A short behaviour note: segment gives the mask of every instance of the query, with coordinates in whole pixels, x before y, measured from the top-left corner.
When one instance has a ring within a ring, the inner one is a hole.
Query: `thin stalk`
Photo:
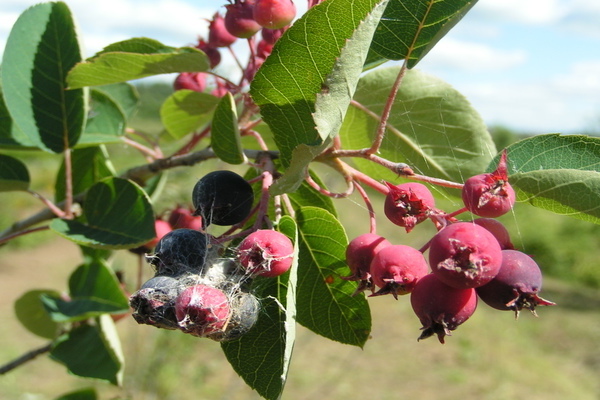
[[[53,346],[53,341],[43,346],[32,350],[26,353],[14,360],[0,367],[0,375],[3,375],[30,361],[31,361],[40,355],[47,353],[51,351]]]

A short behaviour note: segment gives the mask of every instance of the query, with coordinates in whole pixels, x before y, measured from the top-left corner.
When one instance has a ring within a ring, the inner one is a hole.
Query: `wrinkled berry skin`
[[[231,171],[223,170],[218,171],[214,171],[206,175],[197,182],[193,190],[192,197],[195,210],[194,215],[200,215],[203,219],[203,223],[207,226],[211,224],[224,226],[237,224],[249,216],[254,200],[254,194],[251,185],[243,178],[239,175]]]
[[[129,300],[130,305],[133,311],[132,316],[139,324],[145,324],[165,329],[178,329],[173,300],[177,296],[179,288],[179,284],[176,278],[165,276],[157,276],[144,283],[141,288],[132,295]]]
[[[411,293],[410,297],[413,310],[419,319],[422,325],[422,332],[418,340],[424,339],[436,334],[441,344],[445,343],[445,336],[451,336],[451,332],[468,319],[474,312],[477,306],[477,296],[474,289],[457,289],[449,286],[442,282],[433,274],[428,274],[419,280]]]
[[[491,218],[477,218],[471,222],[483,227],[489,231],[495,236],[499,243],[502,250],[509,249],[514,249],[514,246],[511,241],[509,232],[503,224],[499,221],[495,219]]]
[[[233,44],[237,39],[237,37],[228,32],[226,28],[224,19],[219,13],[215,13],[212,19],[209,23],[208,45],[215,48],[220,47],[227,47]]]
[[[226,326],[230,312],[229,301],[227,295],[222,291],[216,288],[202,284],[198,284],[187,288],[177,296],[175,307],[175,313],[180,329],[195,336],[205,336],[220,331]]]
[[[256,22],[257,22],[263,27],[269,29],[280,29],[290,24],[296,16],[296,7],[292,0],[256,0],[253,11],[253,16]]]
[[[430,212],[435,206],[435,201],[433,196],[429,189],[423,184],[413,182],[395,185],[385,182],[389,189],[384,204],[384,211],[387,218],[393,223],[405,228],[408,233],[414,228],[414,226],[428,218]]]
[[[478,225],[468,222],[458,222],[447,226],[437,233],[431,240],[429,251],[429,263],[434,274],[442,281],[450,286],[463,289],[481,286],[493,279],[499,271],[502,261],[502,255],[500,245],[495,237],[486,229]]]
[[[503,258],[502,265],[499,272],[493,280],[486,284],[476,289],[480,299],[493,308],[500,310],[511,310],[515,312],[515,317],[518,317],[520,309],[527,308],[536,316],[535,307],[539,305],[555,305],[555,304],[539,297],[538,294],[542,286],[542,274],[538,265],[531,257],[519,251],[513,250],[502,250]]]
[[[483,217],[495,218],[505,214],[512,209],[516,198],[514,190],[508,181],[506,151],[503,151],[499,164],[497,168],[494,172],[474,176],[468,179],[464,184],[462,191],[462,199],[467,209],[472,213],[478,216]]]
[[[224,17],[224,23],[227,30],[233,36],[240,38],[250,38],[263,27],[255,21],[253,16],[254,0],[242,0],[225,6],[227,10]]]
[[[370,265],[370,273],[374,284],[381,289],[371,296],[376,296],[386,294],[391,294],[397,299],[397,295],[404,295],[411,292],[419,279],[428,274],[428,265],[422,253],[414,248],[404,245],[393,245],[381,249],[374,257]]]
[[[170,232],[161,239],[156,246],[154,255],[147,256],[147,261],[156,268],[156,275],[175,275],[184,272],[201,272],[204,267],[207,250],[207,237],[204,233],[191,229],[177,229]]]
[[[275,277],[281,275],[289,270],[293,261],[294,246],[290,239],[285,235],[279,232],[272,230],[259,230],[250,234],[242,241],[238,247],[238,259],[241,265],[252,275],[258,275],[266,277]]]

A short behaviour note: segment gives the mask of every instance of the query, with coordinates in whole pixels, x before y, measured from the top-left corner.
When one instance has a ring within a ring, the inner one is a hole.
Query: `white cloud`
[[[551,24],[557,22],[566,15],[568,11],[568,7],[565,1],[557,0],[479,0],[473,9],[474,12],[489,20],[493,21],[514,22],[526,24]]]

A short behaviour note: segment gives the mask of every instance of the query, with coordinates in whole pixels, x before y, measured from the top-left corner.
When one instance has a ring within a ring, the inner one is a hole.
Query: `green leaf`
[[[210,67],[207,56],[200,50],[190,47],[174,48],[163,44],[155,40],[147,38],[135,38],[115,43],[107,47],[93,57],[75,66],[69,73],[67,80],[70,90],[87,86],[96,86],[128,81],[155,75],[182,72],[200,72],[207,71]]]
[[[120,385],[122,381],[123,367],[123,358],[112,320],[107,314],[98,319],[97,325],[84,324],[75,328],[59,339],[49,355],[52,359],[65,365],[70,373],[78,376],[103,380],[107,381],[115,385]]]
[[[297,260],[296,253],[293,265],[289,272],[277,278],[257,278],[255,283],[256,295],[262,299],[262,307],[260,316],[255,326],[239,340],[235,341],[222,343],[222,348],[228,360],[236,372],[244,379],[246,383],[266,399],[280,399],[286,381],[295,338],[295,319],[296,311],[295,302],[297,274]],[[297,231],[296,225],[292,218],[285,216],[280,220],[279,229],[296,243]]]
[[[162,122],[169,134],[176,139],[180,139],[186,135],[199,129],[210,121],[210,114],[219,102],[218,98],[209,94],[185,89],[176,91],[170,96],[165,101],[161,107],[160,112]]]
[[[109,163],[107,151],[104,147],[87,147],[73,150],[71,154],[72,170],[72,183],[73,193],[77,194],[84,192],[101,179],[115,175],[112,165]],[[55,201],[59,202],[65,199],[65,166],[63,161],[57,175],[55,187]]]
[[[78,147],[102,144],[105,143],[116,143],[121,141],[121,137],[124,135],[126,126],[126,118],[122,110],[116,102],[109,96],[103,92],[91,89],[91,108],[84,132],[78,145]]]
[[[97,394],[95,388],[86,388],[64,394],[54,400],[97,400]]]
[[[11,191],[25,191],[29,189],[30,179],[28,170],[25,164],[19,160],[10,156],[0,154],[0,192]]]
[[[372,48],[373,52],[384,58],[394,60],[406,59],[408,68],[413,68],[435,45],[475,4],[478,0],[449,0],[433,1],[411,0],[391,0],[380,22],[373,40]],[[375,58],[369,57],[369,63],[373,63]]]
[[[318,334],[338,342],[362,347],[368,338],[371,330],[371,319],[369,306],[363,295],[351,296],[357,287],[357,283],[344,280],[339,277],[349,273],[345,260],[345,252],[348,242],[344,228],[335,217],[325,210],[313,207],[303,207],[295,213],[299,231],[299,262],[297,302],[297,319],[299,323]]]
[[[59,297],[47,296],[42,296],[42,302],[47,313],[54,322],[62,323],[82,321],[105,314],[122,314],[128,311],[128,308],[124,308],[119,305],[101,298],[78,298],[69,300],[65,300]]]
[[[33,290],[27,292],[17,299],[14,305],[15,313],[17,318],[25,328],[34,334],[49,339],[54,339],[59,331],[59,325],[51,319],[43,305],[42,296],[60,297],[60,293],[53,290],[47,290],[39,289]]]
[[[396,97],[388,123],[388,127],[379,155],[385,159],[408,164],[418,173],[437,178],[460,182],[482,171],[496,153],[495,146],[483,120],[466,98],[446,82],[417,70],[409,70],[406,74]],[[389,89],[395,80],[399,71],[399,67],[390,67],[372,71],[363,77],[357,89],[355,100],[371,112],[380,116],[389,93]],[[379,120],[363,110],[352,106],[339,134],[346,149],[360,149],[370,147],[375,135]],[[354,161],[361,171],[377,180],[385,179],[394,182],[398,180],[398,175],[374,163],[363,159],[355,159]]]
[[[19,150],[30,148],[35,148],[35,145],[14,122],[7,108],[2,91],[2,82],[0,78],[0,148],[15,148]]]
[[[527,202],[537,207],[590,222],[600,224],[600,138],[579,135],[567,136],[554,134],[536,136],[522,140],[508,147],[509,182],[516,189],[518,201]],[[494,170],[498,162],[498,156],[490,164],[487,170]]]
[[[308,163],[327,146],[332,137],[336,135],[353,93],[365,60],[372,37],[387,0],[367,0],[359,2],[351,0],[329,0],[312,8],[288,30],[276,43],[271,54],[258,71],[252,83],[250,92],[255,102],[259,106],[263,118],[272,130],[275,141],[281,153],[281,160],[284,167],[292,167],[272,187],[273,194],[294,191],[303,180]]]
[[[66,77],[68,72],[82,57],[71,13],[66,4],[62,2],[47,2],[30,7],[20,16],[14,25],[7,41],[2,64],[1,77],[6,105],[13,121],[26,136],[29,143],[48,151],[59,153],[74,146],[78,141],[85,123],[85,94],[83,90],[66,91]]]
[[[219,102],[215,110],[212,122],[211,131],[211,145],[218,158],[227,163],[232,164],[240,164],[244,162],[245,158],[243,151],[238,124],[236,103],[232,95],[228,92]]]
[[[62,236],[76,243],[96,248],[119,249],[136,247],[148,242],[155,236],[154,225],[154,215],[150,201],[146,193],[137,185],[131,181],[119,178],[107,178],[95,184],[88,190],[83,207],[83,220],[67,220],[55,219],[50,223],[50,228]]]
[[[305,206],[312,206],[321,208],[329,212],[337,218],[337,212],[335,206],[331,197],[321,194],[310,186],[305,180],[295,192],[288,194],[290,200],[293,207],[297,210]],[[309,171],[312,178],[317,184],[323,188],[325,188],[325,184],[321,180],[314,171]]]
[[[131,118],[137,109],[139,102],[139,94],[134,86],[128,83],[117,83],[96,87],[95,89],[102,92],[113,100],[113,101],[119,108],[123,114],[127,119]]]

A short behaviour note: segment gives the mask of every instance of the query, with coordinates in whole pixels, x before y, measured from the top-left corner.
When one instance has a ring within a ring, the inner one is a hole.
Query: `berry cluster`
[[[535,306],[555,304],[538,296],[542,283],[542,275],[539,267],[533,259],[524,253],[514,249],[508,232],[502,223],[493,218],[503,215],[513,208],[515,200],[515,193],[508,181],[506,153],[504,153],[495,172],[473,176],[466,181],[462,189],[462,197],[465,207],[450,215],[435,208],[434,198],[426,186],[419,183],[408,183],[397,185],[386,183],[389,190],[385,200],[384,211],[389,220],[409,232],[418,224],[428,219],[434,222],[439,232],[420,250],[404,245],[394,245],[384,238],[372,232],[361,235],[351,241],[346,252],[347,263],[352,273],[344,279],[360,282],[356,293],[369,289],[372,297],[391,293],[396,299],[398,295],[410,294],[412,308],[422,324],[420,340],[436,334],[440,342],[473,314],[477,306],[478,298],[495,309],[514,311],[517,318],[520,309],[527,308],[535,315]],[[458,221],[454,216],[467,211],[481,218],[468,222]],[[428,250],[428,260],[423,254]]]
[[[296,17],[296,8],[292,0],[236,0],[225,6],[226,10],[224,17],[217,12],[209,22],[208,33],[208,40],[200,38],[195,46],[204,52],[209,59],[211,68],[218,66],[221,61],[221,54],[219,49],[228,48],[239,39],[248,39],[251,51],[250,60],[244,70],[243,77],[246,82],[250,82],[258,69],[271,52],[275,43]],[[228,81],[211,74],[194,72],[185,72],[178,75],[174,83],[175,90],[185,89],[203,92],[209,86],[206,79],[212,79],[215,85],[210,94],[220,97],[229,91],[234,93],[240,88]],[[254,40],[260,31],[261,40]]]
[[[259,315],[260,303],[251,290],[251,281],[255,276],[275,277],[284,273],[292,266],[294,247],[291,241],[283,234],[269,229],[256,230],[246,235],[230,257],[224,256],[214,237],[205,231],[211,225],[231,225],[242,224],[250,217],[254,200],[254,195],[251,185],[242,177],[232,171],[215,171],[206,175],[197,182],[192,193],[194,212],[186,212],[178,208],[171,213],[169,220],[171,229],[159,239],[153,253],[146,256],[146,260],[154,267],[155,276],[148,280],[130,298],[133,316],[138,323],[168,329],[177,329],[195,336],[206,337],[219,341],[235,340],[252,328]],[[192,229],[190,222],[197,224]]]

